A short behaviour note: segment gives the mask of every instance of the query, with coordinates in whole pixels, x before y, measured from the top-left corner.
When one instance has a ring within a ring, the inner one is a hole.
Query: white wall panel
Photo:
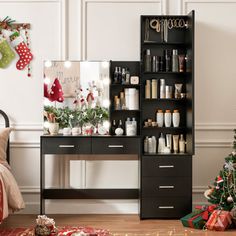
[[[139,60],[140,56],[140,15],[145,14],[164,14],[164,1],[152,0],[154,1],[141,1],[133,0],[129,1],[109,0],[101,1],[83,0],[83,32],[84,36],[83,41],[84,58],[90,60],[101,60],[105,59],[112,60]]]

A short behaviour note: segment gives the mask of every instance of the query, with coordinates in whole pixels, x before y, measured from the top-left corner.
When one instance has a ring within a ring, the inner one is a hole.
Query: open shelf
[[[183,42],[170,42],[164,43],[166,42],[152,41],[144,41],[143,44],[146,45],[162,45],[160,46],[169,45],[174,45],[172,46],[178,45],[176,46],[180,45],[181,47],[181,45],[185,46],[186,44]]]
[[[166,99],[161,98],[149,99],[144,98],[143,101],[147,102],[156,101],[164,101],[162,102],[167,101],[185,101],[188,99],[184,98],[179,99],[173,98],[164,98]]]
[[[145,153],[144,152],[143,157],[148,156],[190,156],[193,154],[189,153],[175,153],[177,154],[173,153]]]

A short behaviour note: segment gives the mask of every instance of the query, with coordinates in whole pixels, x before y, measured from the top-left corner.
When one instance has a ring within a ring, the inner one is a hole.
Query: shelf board
[[[143,44],[146,45],[162,45],[160,46],[167,45],[186,45],[186,43],[182,42],[169,42],[165,43],[167,42],[152,41],[151,40],[149,41],[143,41]]]
[[[140,84],[110,84],[111,87],[128,87],[126,88],[135,87],[140,87]]]
[[[163,153],[143,153],[142,156],[190,156],[193,154],[187,153],[176,153],[178,154],[172,153],[167,154]]]
[[[191,74],[191,72],[179,72],[165,71],[159,71],[157,72],[143,72],[143,74],[171,74],[184,75]]]
[[[179,99],[173,98],[164,98],[166,99],[161,98],[149,99],[144,98],[143,101],[186,101],[186,98]]]
[[[145,130],[146,129],[153,129],[168,130],[174,130],[187,129],[187,127],[155,127],[149,126],[151,127],[141,127]]]
[[[140,112],[140,110],[111,110],[111,112],[119,112],[123,113],[123,112],[125,113],[128,112],[126,113],[131,112]]]

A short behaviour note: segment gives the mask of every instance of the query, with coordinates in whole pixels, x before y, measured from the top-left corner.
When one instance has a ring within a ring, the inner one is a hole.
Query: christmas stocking
[[[4,39],[0,40],[0,52],[1,56],[0,63],[0,68],[5,68],[10,64],[13,59],[14,59],[15,55],[13,51],[6,40],[7,39]]]
[[[17,69],[19,70],[23,70],[30,62],[33,58],[33,56],[29,49],[25,43],[23,38],[22,38],[18,32],[14,32],[10,37],[11,43],[13,47],[14,47],[20,58],[17,63],[16,66]]]

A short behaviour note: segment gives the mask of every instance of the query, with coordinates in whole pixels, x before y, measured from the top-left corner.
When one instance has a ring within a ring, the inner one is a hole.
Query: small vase
[[[94,126],[92,124],[88,123],[84,125],[83,128],[83,132],[82,130],[83,135],[92,135],[94,132]]]
[[[71,135],[71,128],[67,127],[65,128],[63,128],[63,135]]]
[[[52,135],[57,135],[59,131],[59,123],[49,123],[49,133]]]
[[[75,135],[80,135],[81,133],[81,128],[79,127],[75,127],[73,128],[72,129],[72,135],[77,136]]]

